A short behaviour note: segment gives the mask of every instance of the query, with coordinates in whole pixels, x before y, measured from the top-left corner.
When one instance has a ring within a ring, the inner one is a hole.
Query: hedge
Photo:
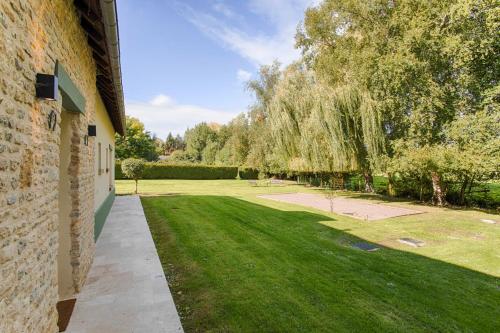
[[[259,170],[254,168],[249,168],[241,167],[239,170],[239,175],[240,179],[258,179],[259,175]]]
[[[238,167],[233,167],[211,166],[194,164],[192,165],[179,165],[151,162],[147,162],[146,161],[142,179],[188,179],[199,180],[222,179],[235,179],[238,174]],[[115,170],[115,179],[126,179],[121,170],[121,163],[116,161]]]

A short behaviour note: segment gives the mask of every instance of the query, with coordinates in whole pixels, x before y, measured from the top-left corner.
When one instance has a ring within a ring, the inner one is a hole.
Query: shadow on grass
[[[367,252],[351,247],[353,243],[365,241],[342,230],[326,226],[320,222],[333,221],[331,217],[302,211],[284,211],[226,196],[206,196],[183,195],[173,196],[142,197],[142,202],[158,252],[186,331],[293,332],[384,331],[466,331],[489,332],[499,331],[500,303],[499,279],[494,277],[441,261],[411,253],[383,247],[375,252]]]

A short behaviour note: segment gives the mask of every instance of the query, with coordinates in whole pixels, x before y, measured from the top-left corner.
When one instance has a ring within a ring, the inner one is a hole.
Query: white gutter
[[[105,30],[105,34],[109,55],[113,82],[117,98],[118,108],[119,109],[123,132],[125,130],[125,114],[123,90],[122,81],[120,59],[119,34],[118,29],[118,20],[115,0],[100,0],[100,4],[103,18],[103,22]]]

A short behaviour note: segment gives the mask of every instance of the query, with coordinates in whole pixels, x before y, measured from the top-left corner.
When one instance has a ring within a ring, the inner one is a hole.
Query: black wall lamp
[[[47,100],[54,101],[58,99],[58,78],[54,75],[37,73],[36,78],[36,97],[42,99]]]
[[[88,125],[88,136],[91,137],[95,137],[96,135],[96,125]]]

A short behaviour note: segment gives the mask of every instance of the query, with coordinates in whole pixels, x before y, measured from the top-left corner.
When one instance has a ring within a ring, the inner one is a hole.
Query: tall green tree
[[[144,129],[144,124],[136,118],[127,116],[126,121],[126,131],[125,136],[116,135],[115,139],[116,151],[116,157],[119,159],[135,158],[150,161],[156,161],[158,158],[157,146],[155,142],[156,138],[152,136],[149,132]]]
[[[187,130],[185,134],[186,148],[186,152],[193,157],[194,160],[201,162],[202,160],[204,150],[210,142],[217,142],[217,132],[206,123],[202,122],[203,123],[198,124],[193,128]]]
[[[182,150],[185,148],[185,144],[183,139],[182,136],[178,135],[174,137],[172,133],[170,132],[169,132],[162,147],[162,151],[164,155],[169,155],[173,152],[177,150]]]
[[[220,149],[216,159],[218,164],[236,165],[240,166],[245,164],[249,149],[249,127],[248,120],[243,112],[220,129],[218,137],[219,137],[219,145]]]
[[[280,170],[278,159],[274,153],[276,149],[273,144],[269,122],[268,107],[275,93],[275,89],[280,79],[281,75],[280,65],[277,61],[270,65],[260,67],[259,78],[248,81],[247,88],[254,96],[254,103],[250,106],[248,114],[249,122],[249,149],[246,161],[247,165],[257,168],[263,172],[274,171]]]
[[[486,100],[494,101],[498,93],[499,58],[498,7],[494,0],[392,1],[369,0],[365,1],[345,0],[325,0],[321,5],[307,10],[304,25],[297,35],[297,45],[303,50],[304,58],[319,78],[333,88],[348,85],[368,95],[380,120],[381,127],[377,130],[377,117],[371,117],[372,126],[365,126],[365,132],[383,130],[384,149],[378,149],[378,145],[366,145],[370,160],[383,169],[388,157],[400,156],[403,151],[396,154],[395,148],[415,150],[431,146],[437,151],[445,149],[444,127],[465,114],[474,114],[479,111]],[[440,170],[430,170],[436,195],[446,192],[440,188]],[[378,136],[365,133],[365,140]],[[441,163],[431,163],[436,169]],[[396,144],[404,139],[405,145]]]

